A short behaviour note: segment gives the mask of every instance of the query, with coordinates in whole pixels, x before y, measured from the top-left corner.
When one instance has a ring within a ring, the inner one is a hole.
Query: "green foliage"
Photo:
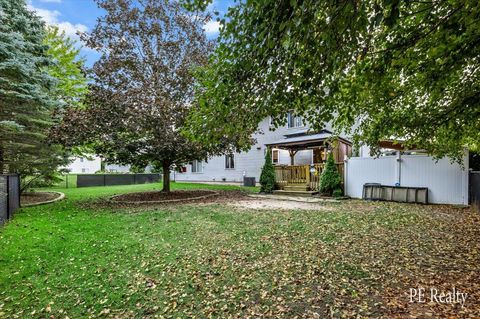
[[[477,0],[425,1],[366,1],[268,0],[264,1],[242,1],[229,9],[224,20],[216,50],[208,68],[199,71],[199,108],[191,118],[190,136],[205,143],[217,144],[228,135],[237,136],[239,149],[248,149],[251,143],[250,134],[255,131],[259,122],[268,116],[272,116],[275,127],[285,123],[285,113],[295,110],[318,130],[331,121],[335,130],[353,134],[356,144],[367,143],[374,151],[378,150],[378,139],[393,138],[404,140],[407,146],[425,149],[437,156],[448,155],[457,159],[462,158],[464,146],[475,147],[480,139],[480,27],[480,7]],[[205,0],[184,0],[187,6],[202,9],[209,2]]]
[[[334,160],[333,153],[329,153],[325,166],[320,178],[320,192],[331,195],[335,191],[341,187],[341,177],[339,174]]]
[[[131,173],[145,173],[145,166],[133,165],[131,165],[130,170]]]
[[[335,189],[332,194],[333,197],[341,197],[343,194],[342,190],[340,189]]]
[[[262,169],[260,177],[261,191],[261,192],[270,193],[274,190],[275,184],[275,170],[272,161],[271,154],[271,150],[267,149],[265,157],[265,163]]]
[[[61,105],[55,92],[57,80],[48,73],[49,68],[55,64],[48,52],[48,47],[44,42],[46,35],[43,22],[33,13],[27,10],[26,3],[20,0],[0,0],[0,7],[0,118],[0,172],[18,173],[25,178],[22,181],[22,191],[36,180],[50,180],[54,178],[58,167],[68,163],[68,158],[61,148],[50,143],[48,132],[53,122],[52,115],[55,109]]]
[[[164,172],[168,172],[173,164],[179,166],[194,160],[204,159],[213,153],[223,151],[223,143],[210,148],[186,138],[182,133],[186,118],[190,111],[195,105],[193,100],[195,80],[192,71],[201,66],[206,65],[212,46],[205,36],[203,28],[206,15],[189,13],[175,1],[147,1],[140,6],[133,1],[97,0],[98,6],[105,10],[105,15],[99,18],[91,33],[83,36],[87,46],[102,52],[102,57],[97,61],[92,69],[92,83],[89,91],[87,107],[71,109],[55,131],[55,139],[69,147],[92,145],[96,154],[102,155],[105,160],[112,163],[127,164],[144,167],[150,163],[159,163]],[[169,191],[169,174],[164,174],[164,190]]]
[[[66,36],[64,31],[60,32],[57,26],[48,26],[46,35],[43,42],[48,46],[47,54],[54,62],[46,69],[50,75],[57,80],[56,86],[54,87],[53,92],[59,101],[63,106],[76,107],[80,106],[87,92],[87,79],[84,73],[85,58],[80,56],[80,48],[77,42]]]

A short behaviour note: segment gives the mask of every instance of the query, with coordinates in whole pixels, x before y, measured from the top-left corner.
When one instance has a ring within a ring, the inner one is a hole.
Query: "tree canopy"
[[[85,58],[80,55],[80,47],[78,42],[67,36],[64,31],[60,31],[57,26],[48,26],[46,35],[43,42],[48,46],[47,55],[54,61],[48,68],[48,72],[50,76],[56,79],[56,84],[53,89],[53,93],[59,101],[63,107],[80,106],[87,92],[88,84],[88,80],[85,73]]]
[[[477,0],[425,1],[391,0],[371,1],[344,0],[340,1],[290,0],[242,1],[231,7],[223,20],[218,45],[209,66],[199,73],[199,109],[190,118],[191,126],[188,135],[207,144],[214,144],[229,135],[236,135],[241,142],[240,149],[249,147],[248,136],[257,129],[258,123],[267,116],[272,116],[276,126],[285,123],[285,115],[289,110],[303,116],[318,130],[327,122],[332,122],[336,131],[351,134],[357,143],[367,143],[375,151],[380,139],[391,138],[404,141],[407,146],[422,148],[439,157],[446,155],[459,159],[465,146],[476,148],[480,137],[480,28],[480,7]],[[184,0],[189,9],[203,9],[211,1],[201,0]]]
[[[11,0],[0,0],[0,148],[0,172],[20,173],[23,177],[50,176],[56,172],[59,166],[67,163],[67,158],[60,147],[51,144],[48,137],[49,130],[53,122],[52,114],[56,108],[60,107],[58,91],[56,75],[52,71],[56,64],[55,55],[51,54],[44,24],[39,17],[27,9],[25,1]]]
[[[172,164],[181,165],[196,159],[203,159],[213,152],[220,150],[219,146],[207,149],[199,143],[192,142],[180,134],[187,115],[193,106],[194,84],[193,72],[197,68],[206,64],[212,47],[202,28],[208,17],[202,14],[194,14],[186,10],[176,2],[149,0],[139,2],[127,0],[97,0],[98,5],[106,11],[105,15],[99,18],[97,24],[90,34],[83,35],[83,39],[87,46],[102,53],[101,57],[94,65],[91,73],[93,79],[86,108],[71,108],[56,132],[56,138],[68,146],[92,145],[96,153],[109,162],[134,165],[142,168],[154,161],[162,164],[164,175],[164,191],[169,191],[169,169]]]

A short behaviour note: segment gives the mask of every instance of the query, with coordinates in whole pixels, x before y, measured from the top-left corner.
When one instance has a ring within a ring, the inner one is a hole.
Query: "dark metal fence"
[[[469,185],[470,190],[469,195],[469,201],[472,206],[475,206],[480,212],[480,171],[470,171],[469,182],[470,187]]]
[[[15,212],[20,206],[20,183],[19,176],[15,174],[7,174],[5,175],[0,175],[0,225],[4,223],[8,220],[12,218]]]
[[[82,174],[77,176],[77,187],[105,186],[122,185],[141,184],[158,182],[161,178],[161,174]]]

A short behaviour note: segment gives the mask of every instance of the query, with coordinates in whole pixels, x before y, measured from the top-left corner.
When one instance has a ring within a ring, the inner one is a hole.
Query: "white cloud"
[[[62,31],[64,31],[67,36],[74,38],[78,40],[78,36],[76,34],[77,31],[82,32],[86,32],[88,29],[88,27],[82,24],[73,24],[67,21],[60,21],[59,17],[62,16],[60,12],[56,10],[50,10],[33,7],[30,3],[28,5],[29,10],[34,11],[44,20],[47,25],[54,25],[58,27]],[[57,1],[58,3],[58,0],[45,0],[50,2]]]
[[[42,18],[45,22],[47,24],[52,25],[57,23],[58,21],[58,17],[62,14],[58,11],[56,10],[45,10],[47,9],[36,8],[29,4],[28,6],[27,6],[29,10],[36,12],[38,16]]]
[[[218,21],[211,20],[205,24],[203,28],[208,35],[213,35],[218,33],[220,28],[220,22]]]
[[[69,22],[65,21],[64,22],[60,22],[56,24],[60,30],[65,32],[66,35],[72,37],[77,37],[76,33],[77,31],[81,32],[85,32],[88,30],[87,26],[86,26],[82,24],[73,24]]]
[[[214,0],[207,6],[206,10],[209,11],[214,11],[216,9],[217,5],[217,2],[218,1]]]

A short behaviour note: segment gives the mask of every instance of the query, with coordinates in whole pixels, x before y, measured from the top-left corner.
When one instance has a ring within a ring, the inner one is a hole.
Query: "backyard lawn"
[[[196,318],[215,317],[335,318],[346,317],[421,318],[425,317],[480,318],[480,214],[461,208],[366,202],[354,200],[318,204],[318,210],[263,209],[259,210],[230,206],[234,198],[217,202],[134,207],[117,207],[107,204],[100,199],[114,194],[162,188],[159,184],[61,189],[67,196],[66,200],[52,204],[22,209],[0,232],[0,318]],[[446,291],[456,290],[468,294],[465,303],[410,303],[410,288],[421,287]],[[173,189],[200,188],[236,190],[240,187],[174,183]]]

